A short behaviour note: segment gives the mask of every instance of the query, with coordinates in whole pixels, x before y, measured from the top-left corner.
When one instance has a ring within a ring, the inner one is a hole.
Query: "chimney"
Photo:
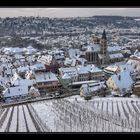
[[[119,82],[121,79],[121,75],[118,75]]]
[[[2,77],[4,77],[4,71],[2,71]]]
[[[51,79],[50,74],[49,72],[49,79]]]
[[[10,89],[8,87],[8,92],[10,95]]]

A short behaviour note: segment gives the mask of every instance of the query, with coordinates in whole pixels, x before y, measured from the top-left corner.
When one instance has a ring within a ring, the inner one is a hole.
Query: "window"
[[[38,83],[38,85],[42,85],[42,83]]]

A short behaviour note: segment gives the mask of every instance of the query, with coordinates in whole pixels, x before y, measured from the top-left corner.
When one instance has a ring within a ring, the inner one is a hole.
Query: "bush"
[[[85,96],[84,99],[87,100],[91,100],[91,96]]]

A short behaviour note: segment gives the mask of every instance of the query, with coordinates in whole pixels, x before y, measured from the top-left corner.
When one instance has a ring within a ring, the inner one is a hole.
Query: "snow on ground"
[[[137,110],[137,113],[140,114],[140,107],[139,109],[140,103],[139,105],[136,103],[134,103],[135,106]]]
[[[102,110],[102,102],[99,102],[98,109],[101,110]]]
[[[54,119],[55,121],[56,115],[52,110],[51,106],[51,102],[49,101],[47,102],[44,103],[44,102],[36,104],[34,104],[32,105],[35,110],[41,119],[43,123],[47,126],[49,126],[50,130],[55,130]]]
[[[107,102],[103,102],[103,111],[106,112],[107,104]]]
[[[18,106],[10,107],[2,110],[4,111],[0,114],[0,132],[6,132],[4,131],[9,132],[37,132],[35,125],[35,121],[34,123],[33,121],[28,110],[26,105],[20,105]]]
[[[140,99],[138,98],[130,98],[124,97],[126,98],[120,97],[112,97],[100,98],[96,97],[95,99],[93,96],[92,100],[88,101],[84,101],[84,100],[78,98],[82,98],[81,97],[77,95],[77,96],[69,98],[66,99],[73,102],[75,97],[76,97],[79,103],[79,104],[83,104],[84,106],[83,102],[86,102],[86,107],[90,108],[91,109],[95,107],[95,108],[99,110],[102,110],[102,101],[103,103],[103,112],[107,112],[107,102],[108,104],[108,110],[109,114],[113,114],[118,116],[120,111],[120,117],[125,119],[127,118],[125,113],[124,112],[125,109],[126,111],[130,116],[130,113],[135,114],[136,112],[136,110],[135,112],[133,105],[132,107],[132,102],[136,107],[138,111],[139,109],[140,111]],[[127,107],[126,103],[128,103],[128,105]],[[128,109],[128,107],[129,106],[130,109]],[[123,108],[124,105],[124,110]],[[137,105],[136,103],[137,101]],[[122,105],[123,103],[123,107]],[[94,107],[92,107],[93,105]],[[138,112],[137,110],[137,114]]]
[[[128,114],[130,117],[131,115],[127,106],[126,102],[123,102],[122,104],[122,108],[124,105],[124,109],[127,115]]]
[[[126,116],[123,109],[121,102],[117,104],[119,105],[118,106],[120,113],[120,117],[122,118],[126,118]]]
[[[139,98],[133,98],[111,97],[101,98],[97,97],[93,97],[92,100],[87,101],[83,98],[78,95],[74,96],[73,96],[62,99],[41,101],[39,102],[29,104],[33,107],[34,110],[30,110],[32,114],[35,110],[34,115],[37,115],[36,119],[39,119],[43,126],[45,126],[47,131],[54,132],[64,132],[68,131],[72,132],[94,132],[92,131],[99,132],[120,132],[124,131],[128,132],[133,131],[137,131],[140,129],[134,128],[135,124],[135,120],[137,115],[140,115],[140,102]],[[4,121],[2,116],[5,115],[7,109],[4,109],[0,116],[0,121],[4,123],[3,124],[1,123],[2,127],[0,129],[1,132],[5,132],[3,131],[8,130],[11,132],[16,132],[18,125],[18,132],[27,132],[29,128],[29,132],[37,132],[34,122],[31,117],[27,107],[26,105],[18,105],[20,106],[15,106],[13,112],[11,120],[11,123],[9,123],[9,118],[13,107],[10,107],[6,117]],[[127,120],[131,121],[132,125],[128,126]],[[10,127],[10,128],[6,129],[7,125],[8,122]],[[122,122],[127,124],[122,127]],[[17,111],[19,109],[19,115]],[[108,117],[111,117],[112,115],[112,119]],[[106,117],[107,115],[107,120],[106,121]],[[27,127],[26,124],[26,120],[27,122]],[[17,125],[17,121],[18,119],[18,123]],[[117,120],[114,119],[117,118]],[[89,114],[87,113],[90,112]],[[25,117],[24,115],[25,112]],[[99,116],[102,115],[104,116]],[[139,121],[138,119],[137,122]],[[91,122],[91,127],[90,125]],[[139,125],[138,128],[140,127]]]
[[[15,106],[14,109],[12,118],[10,127],[9,131],[12,132],[16,132],[17,124],[17,106]]]
[[[24,109],[27,122],[28,126],[30,132],[37,132],[37,131],[32,120],[30,115],[29,114],[29,110],[28,112],[27,106],[24,105],[23,107]]]
[[[131,103],[132,102],[128,102],[128,106],[126,107],[130,108],[129,112],[132,112],[132,114],[135,112],[133,107]]]
[[[0,132],[5,132],[7,126],[10,116],[12,109],[13,108],[10,108],[4,122],[1,128],[0,127]]]
[[[0,118],[0,122],[2,118],[7,109],[3,109],[3,111],[1,113]]]
[[[18,118],[19,118],[18,124],[19,128],[18,132],[27,132],[25,120],[23,112],[22,106],[19,106],[19,114]]]
[[[83,100],[85,99],[80,97],[81,96],[75,95],[77,96],[73,96],[63,99],[72,102],[70,103],[75,103],[81,107],[92,111],[97,113],[97,112],[101,113],[102,111],[104,115],[108,114],[108,113],[116,118],[122,119],[127,120],[128,115],[130,117],[131,115],[127,105],[126,104],[127,101],[133,113],[135,111],[132,105],[132,100],[136,106],[136,100],[138,103],[139,99],[129,98],[114,98],[110,97],[104,98],[100,98],[96,97],[91,100],[87,101]],[[80,128],[75,128],[69,129],[68,124],[65,124],[65,122],[59,124],[59,128],[57,125],[56,127],[56,119],[59,123],[60,119],[61,121],[60,116],[64,117],[65,115],[65,109],[60,111],[55,110],[52,106],[53,100],[49,101],[45,101],[32,104],[32,105],[36,112],[39,116],[42,121],[50,130],[54,132],[57,131],[57,132],[60,131],[60,132],[64,131],[64,126],[65,128],[65,130],[78,131],[84,131],[88,132],[88,126],[83,129],[82,127]],[[105,131],[109,131],[104,129],[107,128],[111,131],[119,132],[124,131],[130,132],[131,130],[132,129],[125,127],[127,128],[111,123],[112,122],[107,122],[102,120],[102,124],[101,122],[100,118],[97,123],[94,127],[97,125],[98,128],[93,128],[91,129],[99,132]],[[77,127],[76,123],[77,123],[75,119],[75,127]],[[71,109],[69,108],[68,110],[70,111]],[[58,113],[59,115],[57,116],[56,114]],[[137,110],[139,109],[137,106]],[[76,113],[79,114],[79,112]],[[87,125],[86,123],[85,126]],[[122,105],[123,103],[123,107]]]
[[[110,114],[113,114],[113,110],[112,107],[113,109],[112,104],[113,104],[112,101],[109,101],[108,104],[108,110]]]
[[[98,102],[95,101],[94,104],[94,106],[97,110],[98,106]]]

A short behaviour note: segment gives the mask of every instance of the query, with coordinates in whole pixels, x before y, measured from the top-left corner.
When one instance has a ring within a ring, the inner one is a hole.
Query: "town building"
[[[15,99],[20,99],[24,98],[28,96],[28,86],[24,85],[22,86],[18,86],[6,88],[3,92],[3,96],[6,101],[8,100]]]
[[[78,72],[78,81],[82,81],[95,80],[100,80],[98,81],[103,80],[104,80],[104,75],[103,70],[102,70],[94,65],[92,64],[88,65],[85,66],[79,65],[76,67]]]
[[[104,69],[105,79],[107,79],[111,76],[115,74],[119,73],[126,70],[126,72],[127,70],[134,81],[135,81],[137,75],[137,73],[138,75],[137,70],[133,67],[134,66],[128,63],[124,63],[126,64],[119,64],[111,65],[105,68]]]
[[[104,79],[104,73],[102,69],[101,71],[101,69],[97,67],[92,64],[88,64],[90,65],[78,65],[75,67],[63,67],[59,69],[59,73],[61,82],[66,85],[68,86],[69,83],[78,82],[87,81],[94,80],[103,81]]]
[[[140,81],[136,81],[133,86],[133,94],[138,95],[136,96],[140,96]]]
[[[123,95],[132,93],[132,87],[134,82],[131,77],[129,72],[128,71],[125,71],[118,73],[111,76],[106,82],[107,87],[114,93],[115,91],[116,95],[121,96],[125,96]]]
[[[33,98],[36,97],[40,96],[39,90],[32,86],[29,91],[28,93],[29,97]]]
[[[37,61],[44,64],[46,68],[46,71],[49,72],[50,71],[54,73],[58,73],[58,70],[60,67],[59,63],[57,62],[53,55],[42,55],[44,56],[39,56]]]
[[[133,94],[139,96],[140,96],[140,75],[138,75],[135,80],[135,81],[133,85]]]
[[[109,56],[109,62],[111,63],[123,61],[124,57],[121,51],[121,50],[120,46],[111,46],[113,47],[108,47],[107,49]]]
[[[87,46],[87,48],[85,52],[85,56],[86,60],[90,63],[94,63],[95,65],[95,63],[104,64],[108,63],[109,58],[107,50],[108,45],[107,47],[107,41],[106,34],[105,30],[104,30],[101,38],[100,38],[96,36],[93,37],[94,44]]]
[[[81,97],[94,96],[98,96],[104,93],[106,88],[105,84],[103,83],[105,82],[100,82],[96,81],[92,83],[83,84],[80,88],[80,95]]]
[[[70,82],[70,83],[75,82],[79,81],[78,80],[78,73],[76,67],[68,67],[64,68],[63,67],[59,68],[59,73],[62,83],[63,83],[67,84],[66,83]],[[65,83],[65,80],[67,82]]]
[[[100,38],[96,36],[93,37],[93,39],[94,43],[87,46],[84,46],[81,50],[81,51],[83,55],[82,56],[89,62],[87,63],[94,64],[105,65],[109,63],[112,63],[122,61],[124,57],[121,51],[121,48],[118,46],[114,46],[112,47],[107,45],[107,39],[105,30],[104,30],[101,38]]]
[[[45,72],[47,73],[41,73],[35,74],[35,83],[32,85],[39,90],[40,94],[44,94],[50,91],[54,91],[58,90],[61,86],[61,85],[58,79],[54,73],[50,72]]]

